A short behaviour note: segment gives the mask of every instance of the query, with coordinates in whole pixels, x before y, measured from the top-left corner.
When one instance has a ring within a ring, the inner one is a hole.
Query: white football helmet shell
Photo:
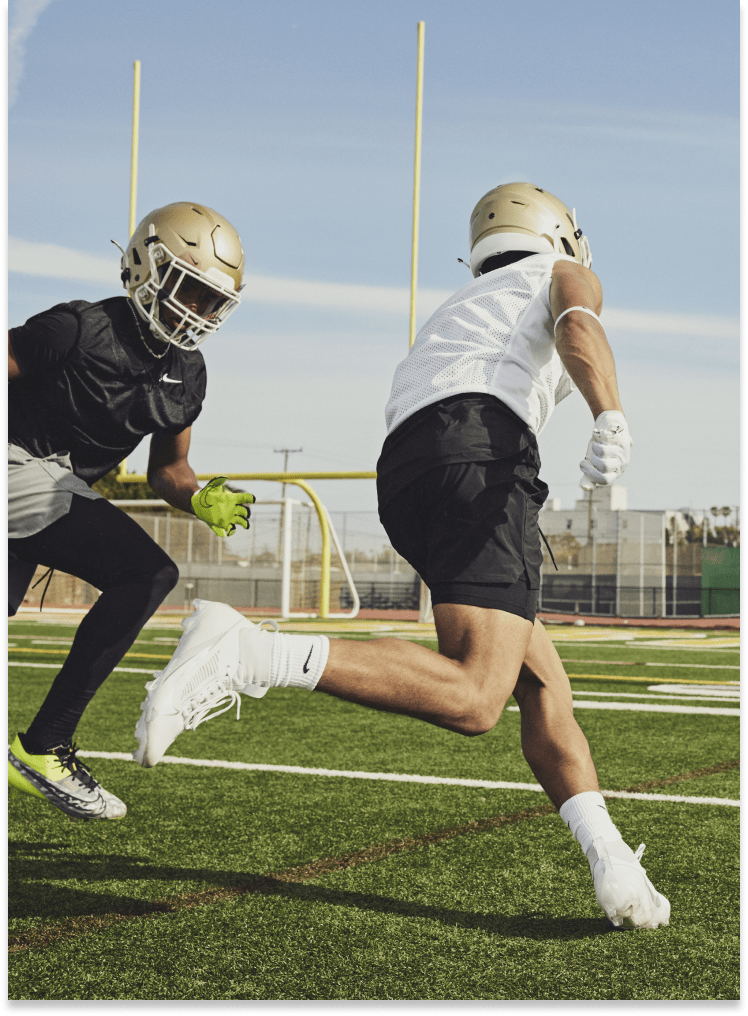
[[[587,239],[577,225],[575,210],[570,210],[554,195],[530,183],[510,183],[496,187],[483,196],[473,210],[470,221],[471,271],[476,278],[482,264],[490,256],[513,250],[522,250],[540,253],[559,253],[572,257],[586,267],[591,267],[592,260]]]
[[[137,311],[157,338],[188,350],[195,348],[220,327],[239,304],[244,266],[244,254],[238,233],[224,217],[206,206],[188,202],[177,202],[155,210],[140,222],[129,242],[121,263],[123,284]]]

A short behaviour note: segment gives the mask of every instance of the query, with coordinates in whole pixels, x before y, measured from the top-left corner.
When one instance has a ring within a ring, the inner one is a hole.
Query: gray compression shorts
[[[42,458],[35,457],[20,447],[8,444],[8,536],[12,539],[24,538],[39,532],[69,512],[73,493],[91,499],[102,497],[73,473],[69,453],[62,452]]]

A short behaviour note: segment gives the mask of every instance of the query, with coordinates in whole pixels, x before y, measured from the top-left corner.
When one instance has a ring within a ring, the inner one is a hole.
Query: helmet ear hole
[[[570,244],[565,237],[561,237],[561,242],[564,248],[565,253],[569,256],[574,257],[574,253],[573,249]]]

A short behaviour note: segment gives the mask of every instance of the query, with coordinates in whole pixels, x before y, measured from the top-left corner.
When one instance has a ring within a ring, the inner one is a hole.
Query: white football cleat
[[[236,705],[238,720],[240,711],[240,692],[255,698],[263,697],[269,685],[261,681],[269,670],[271,633],[261,627],[265,624],[279,625],[273,620],[254,624],[226,604],[195,599],[195,613],[182,621],[184,633],[166,670],[154,673],[154,680],[146,684],[147,695],[134,733],[140,747],[132,753],[135,761],[146,768],[155,766],[178,735],[185,730],[194,730],[201,722],[214,717]],[[260,645],[254,654],[255,672],[249,674],[241,659],[239,638],[242,632],[255,632]],[[258,662],[265,674],[257,674]]]
[[[607,841],[597,837],[589,850],[588,856],[598,903],[614,927],[624,929],[652,929],[669,924],[670,902],[662,895],[657,892],[640,863],[645,844],[640,845],[635,854],[623,840]]]

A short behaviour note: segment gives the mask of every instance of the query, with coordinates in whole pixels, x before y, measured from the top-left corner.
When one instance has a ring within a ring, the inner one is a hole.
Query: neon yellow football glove
[[[234,532],[237,525],[247,529],[249,525],[250,508],[244,506],[255,502],[255,497],[248,492],[233,493],[223,488],[228,477],[218,476],[210,480],[207,485],[194,493],[191,498],[192,508],[197,518],[206,523],[217,536],[222,537],[230,536]]]

